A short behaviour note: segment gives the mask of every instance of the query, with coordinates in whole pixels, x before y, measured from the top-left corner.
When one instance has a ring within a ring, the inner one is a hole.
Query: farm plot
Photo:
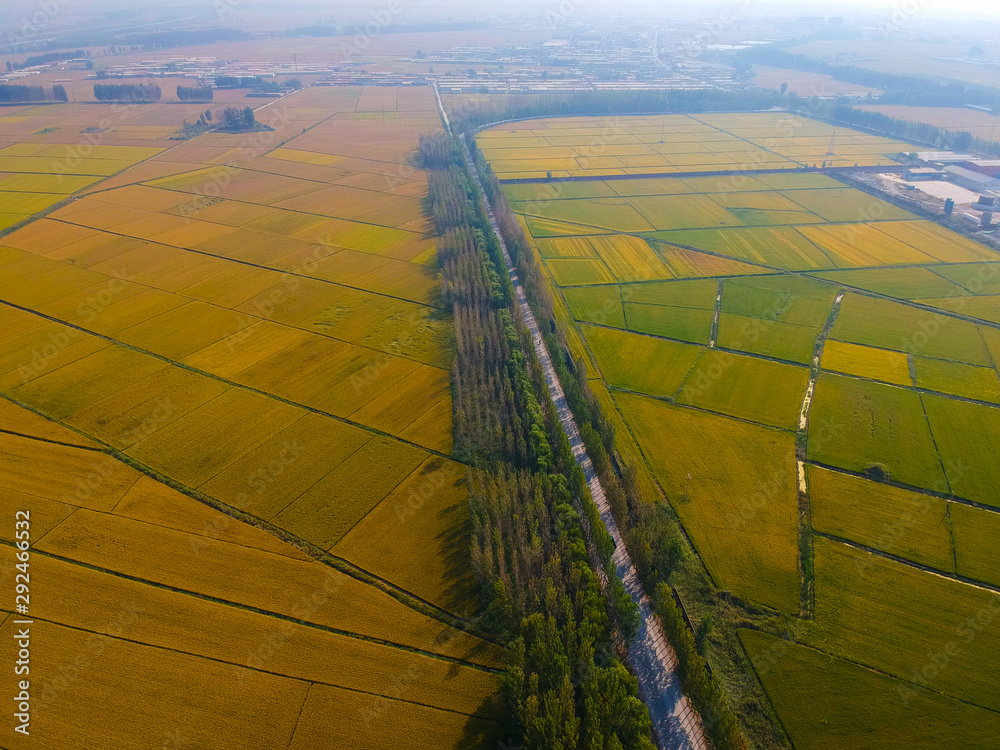
[[[627,424],[644,450],[655,477],[670,498],[699,553],[718,584],[752,600],[784,612],[798,611],[797,534],[797,507],[795,483],[794,438],[790,434],[630,394],[616,394],[616,400]]]
[[[581,322],[585,322],[622,328],[626,328],[622,299],[622,289],[618,286],[610,285],[583,287],[569,287],[562,290],[563,297],[574,319]]]
[[[727,313],[720,314],[718,342],[718,347],[804,364],[811,362],[821,328]]]
[[[638,304],[659,305],[706,310],[714,309],[718,287],[718,281],[710,279],[703,280],[684,280],[665,283],[633,284],[622,287],[622,300]]]
[[[972,323],[943,315],[857,294],[845,294],[839,315],[830,335],[832,339],[919,355],[983,366],[992,366],[992,361],[977,327]]]
[[[762,424],[791,430],[796,427],[801,403],[800,394],[805,394],[809,371],[805,368],[706,348],[677,393],[677,403],[689,405]]]
[[[958,575],[1000,586],[1000,556],[996,542],[1000,529],[1000,514],[955,503],[951,505],[950,513],[955,541],[955,557]]]
[[[760,113],[752,115],[713,115],[681,116],[682,122],[670,116],[570,118],[541,119],[519,124],[502,124],[477,135],[478,145],[501,180],[528,177],[601,176],[625,174],[739,170],[746,171],[825,164],[843,166],[896,163],[885,155],[912,148],[906,144],[837,127],[832,156],[828,153],[834,129],[830,125],[795,116]],[[833,181],[817,175],[814,187],[825,188]]]
[[[625,302],[624,307],[626,327],[633,331],[700,344],[708,344],[710,340],[713,315],[713,310],[657,305],[650,305]]]
[[[910,372],[908,356],[901,352],[829,340],[825,343],[821,365],[824,370],[841,373],[897,385],[910,386],[914,385]]]
[[[821,328],[827,321],[837,292],[836,288],[829,285],[818,283],[807,277],[784,275],[726,279],[723,284],[722,312],[764,320]]]
[[[805,209],[818,215],[828,222],[866,222],[895,219],[915,219],[912,214],[894,205],[856,189],[848,188],[801,190],[779,193]]]
[[[954,573],[954,560],[948,526],[949,504],[953,519],[958,506],[936,497],[907,490],[811,465],[807,471],[811,508],[811,522],[814,530],[848,540],[946,572]]]
[[[613,386],[654,396],[672,397],[678,389],[697,359],[700,350],[696,347],[676,342],[614,330],[587,326],[582,328],[584,336],[606,381]]]
[[[835,267],[846,268],[930,263],[936,260],[930,253],[915,248],[880,231],[876,224],[857,223],[852,224],[808,225],[798,227],[798,231],[830,257]]]
[[[629,235],[609,235],[590,238],[590,243],[598,255],[619,281],[626,282],[673,278],[673,274],[668,270],[654,253],[647,242],[640,238]]]
[[[935,298],[916,300],[915,301],[944,310],[958,313],[964,316],[972,317],[984,321],[1000,323],[1000,296],[981,296],[975,297],[966,295],[946,298]]]
[[[986,750],[992,746],[1000,725],[995,712],[976,707],[921,686],[867,668],[821,651],[754,630],[738,630],[739,636],[795,747],[804,750],[833,750],[856,745],[861,737],[868,747],[890,750],[906,750],[952,743],[970,750]]]
[[[968,292],[925,267],[910,267],[818,272],[815,276],[843,285],[908,300],[925,297],[946,298],[961,296],[968,296]]]
[[[1000,506],[996,490],[1000,469],[1000,409],[930,395],[922,397],[929,423],[945,469],[951,491],[958,496],[993,506]]]
[[[793,227],[778,226],[774,227],[751,227],[720,230],[680,230],[659,235],[662,239],[677,244],[686,245],[748,262],[761,264],[784,270],[806,270],[828,268],[834,264],[822,250],[806,238]]]
[[[998,665],[1000,638],[994,628],[972,629],[976,616],[995,617],[1000,604],[996,593],[928,573],[904,564],[859,551],[842,544],[820,538],[815,540],[816,617],[802,640],[837,656],[869,666],[906,681],[904,688],[913,689],[912,683],[921,684],[921,671],[930,657],[953,642],[947,669],[940,669],[932,683],[935,692],[995,711],[1000,704],[1000,692],[993,677]]]
[[[978,400],[1000,403],[1000,380],[995,369],[991,367],[980,367],[918,356],[913,358],[917,387]]]
[[[584,228],[588,226],[623,232],[650,231],[654,228],[645,217],[624,199],[618,198],[593,198],[538,202],[514,202],[510,205],[514,211],[527,215],[579,225],[580,229],[577,233],[585,234]]]
[[[810,420],[810,433],[821,434],[821,429],[825,429],[822,439],[810,440],[807,453],[809,460],[861,473],[884,474],[893,479],[913,486],[942,491],[947,485],[919,394],[909,390],[822,372],[818,380]]]

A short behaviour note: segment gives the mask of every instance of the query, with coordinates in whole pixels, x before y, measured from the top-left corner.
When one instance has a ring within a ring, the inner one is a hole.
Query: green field
[[[637,304],[626,302],[624,306],[626,323],[629,330],[669,338],[701,344],[709,344],[713,315],[713,311],[681,307],[671,307],[660,305]]]
[[[654,396],[672,397],[698,358],[700,348],[681,343],[609,329],[586,326],[582,328],[586,342],[594,354],[605,380],[610,385]]]
[[[977,327],[969,322],[909,307],[892,302],[854,294],[846,294],[837,321],[831,332],[831,338],[838,340],[982,366],[992,366],[992,361]]]
[[[808,451],[809,460],[863,473],[875,464],[883,465],[892,479],[918,487],[940,489],[944,483],[944,476],[919,395],[913,391],[823,372],[817,383],[811,418],[811,426],[830,425],[830,434],[823,440],[810,441]]]
[[[685,381],[678,394],[677,402],[783,429],[795,429],[798,420],[800,404],[794,398],[795,393],[805,393],[808,377],[806,368],[710,349],[704,351]]]
[[[932,396],[925,396],[923,400],[930,426],[946,470],[951,491],[957,496],[991,505],[1000,507],[1000,499],[996,491],[1000,477],[1000,409]]]
[[[994,677],[1000,665],[1000,631],[992,627],[972,627],[980,615],[988,623],[1000,616],[1000,594],[928,574],[910,566],[873,556],[832,541],[817,539],[815,543],[816,617],[802,640],[840,657],[864,663],[903,680],[926,679],[933,690],[996,711],[1000,710],[1000,687]],[[945,655],[947,667],[924,671],[925,665],[947,647],[954,653]]]
[[[575,320],[579,321],[625,328],[625,319],[621,294],[621,290],[618,286],[602,285],[601,286],[579,287],[566,288],[562,292],[567,305]]]
[[[947,502],[939,498],[910,491],[811,465],[808,472],[809,492],[811,500],[812,526],[816,531],[852,541],[941,570],[954,573],[954,562],[947,520]]]
[[[914,357],[914,367],[917,387],[978,400],[1000,403],[1000,378],[993,367],[978,367],[961,363],[923,357]]]
[[[722,347],[798,363],[807,364],[811,362],[820,328],[723,313],[720,317],[718,345]]]
[[[798,611],[797,536],[794,441],[790,434],[635,395],[620,394],[615,398],[628,426],[643,449],[653,473],[677,511],[701,557],[719,584],[741,596],[788,613]]]
[[[957,565],[957,573],[962,576],[1000,586],[1000,547],[996,543],[1000,535],[1000,514],[960,504],[954,502],[951,506],[951,516],[955,541],[955,550]]]
[[[821,651],[752,630],[739,630],[739,636],[795,747],[801,750],[841,750],[848,747],[870,750],[910,750],[917,747],[959,747],[970,750],[988,750],[995,747],[1000,728],[1000,716],[995,712],[976,707],[915,684],[907,683]]]

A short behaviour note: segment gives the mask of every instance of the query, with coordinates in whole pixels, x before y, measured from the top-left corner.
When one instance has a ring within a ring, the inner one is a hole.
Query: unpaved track
[[[663,750],[705,750],[706,746],[699,716],[691,708],[680,687],[676,656],[664,637],[660,622],[653,612],[628,555],[604,493],[552,365],[550,357],[482,186],[476,167],[463,138],[463,150],[468,166],[486,206],[490,223],[499,241],[515,291],[520,312],[529,330],[561,423],[572,447],[575,458],[584,470],[591,493],[603,520],[616,544],[613,560],[618,576],[638,606],[642,620],[638,636],[629,650],[629,660],[639,682],[641,696],[649,708],[654,730]]]

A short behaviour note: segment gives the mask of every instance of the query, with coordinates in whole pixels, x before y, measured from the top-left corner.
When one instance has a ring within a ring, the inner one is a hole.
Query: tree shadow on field
[[[471,570],[469,549],[470,541],[470,528],[467,499],[437,509],[437,528],[442,529],[434,538],[437,554],[443,565],[443,577],[446,585],[442,593],[443,604],[452,612],[467,620],[478,613],[478,597],[475,580]],[[452,488],[463,488],[465,484],[464,477],[460,475],[453,480]]]
[[[499,707],[498,698],[494,695],[484,700],[475,711],[475,715],[469,717],[463,729],[463,735],[455,745],[456,750],[496,750],[507,747],[501,735],[500,726],[497,720]]]

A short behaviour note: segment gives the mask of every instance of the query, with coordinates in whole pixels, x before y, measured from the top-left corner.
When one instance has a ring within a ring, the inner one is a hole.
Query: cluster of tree
[[[222,75],[215,78],[215,86],[220,89],[241,88],[254,88],[259,87],[263,82],[262,78],[255,76],[234,76]]]
[[[201,135],[209,130],[209,123],[213,120],[212,110],[206,110],[200,114],[199,119],[194,123],[189,123],[186,119],[183,123],[180,139],[185,140]]]
[[[805,55],[789,53],[773,45],[755,45],[734,54],[734,59],[746,65],[756,64],[828,75],[837,80],[879,89],[885,92],[874,99],[879,103],[927,106],[962,106],[966,104],[976,104],[1000,108],[1000,90],[959,83],[938,83],[921,76],[889,73],[850,65],[839,65],[812,58]]]
[[[492,593],[487,606],[487,617],[518,635],[511,648],[512,664],[500,682],[505,711],[501,719],[506,734],[527,748],[627,748],[652,750],[650,720],[646,708],[637,696],[637,682],[615,655],[610,638],[610,622],[598,578],[591,568],[580,523],[565,476],[500,470],[492,473],[476,472],[473,479],[470,505],[473,522],[473,563],[486,586],[492,580]]]
[[[477,150],[477,166],[483,178],[484,187],[508,248],[516,259],[519,275],[539,321],[548,321],[545,339],[568,403],[581,427],[581,433],[627,548],[646,591],[652,596],[674,595],[668,581],[684,562],[685,553],[680,530],[668,506],[645,497],[636,479],[635,469],[611,458],[615,454],[615,430],[587,385],[585,364],[573,362],[562,331],[556,325],[550,293],[540,272],[535,254],[486,161]],[[692,645],[693,657],[686,650],[689,643],[695,643],[695,636],[681,616],[679,629],[673,620],[667,630],[668,639],[680,655],[683,651],[682,678],[689,700],[702,717],[707,736],[716,750],[745,750],[748,746],[718,678],[713,675],[705,660]],[[638,627],[638,620],[631,617],[620,584],[611,588],[610,597],[620,628]],[[585,520],[594,528],[603,526],[594,509],[584,506]],[[699,642],[703,648],[711,623],[704,620]],[[599,535],[594,535],[598,548],[603,547]],[[667,616],[673,616],[673,610],[661,608]],[[602,560],[607,552],[599,549]]]
[[[253,87],[254,91],[262,93],[281,93],[281,86],[276,79],[261,79],[258,85]]]
[[[673,112],[757,110],[778,106],[782,101],[778,93],[764,90],[730,91],[700,90],[628,91],[601,90],[565,93],[527,94],[509,97],[502,101],[487,100],[469,104],[449,113],[453,125],[459,132],[470,133],[480,126],[500,120],[566,115],[612,114],[639,114]]]
[[[86,33],[50,42],[49,48],[64,48],[68,46],[91,47],[98,47],[120,52],[163,49],[216,43],[222,41],[242,41],[250,38],[249,34],[241,30],[229,28],[206,28],[204,29],[182,29],[170,31],[117,33],[112,31]]]
[[[442,293],[456,320],[456,357],[453,365],[455,453],[476,464],[489,465],[505,461],[515,466],[547,471],[553,464],[545,416],[536,393],[537,385],[529,376],[527,365],[533,351],[522,346],[521,336],[506,301],[512,298],[511,280],[497,261],[500,249],[482,216],[473,184],[458,163],[445,170],[433,170],[429,175],[430,202],[434,219],[442,238],[437,249],[442,270]]]
[[[254,129],[256,124],[254,111],[252,107],[248,106],[243,108],[228,107],[224,109],[222,113],[221,128],[230,132],[246,132]]]
[[[80,58],[88,57],[86,50],[79,49],[71,52],[64,51],[60,52],[53,52],[29,57],[22,63],[7,61],[6,66],[8,72],[24,69],[52,62],[56,62]]]
[[[855,108],[845,103],[833,101],[806,101],[790,97],[789,107],[806,115],[822,117],[908,141],[927,144],[936,148],[981,154],[1000,158],[1000,142],[975,137],[967,131],[949,131],[931,124],[902,119]]]
[[[161,88],[155,84],[138,84],[94,84],[94,96],[98,101],[129,102],[143,103],[160,101],[162,95]]]
[[[214,97],[213,89],[203,86],[187,87],[179,85],[177,88],[177,97],[182,101],[212,101]]]
[[[444,297],[454,313],[456,346],[453,386],[456,452],[476,468],[470,471],[471,562],[480,583],[484,627],[509,646],[509,666],[502,679],[502,727],[509,743],[527,748],[612,748],[652,750],[650,718],[637,693],[637,682],[619,660],[616,618],[619,608],[626,611],[625,635],[633,633],[636,614],[616,595],[609,607],[595,569],[588,526],[601,525],[581,470],[556,416],[527,330],[519,316],[500,247],[487,222],[485,209],[453,139],[443,135],[420,142],[424,163],[431,168],[429,202],[442,239],[438,243]],[[601,559],[609,559],[615,545],[603,541]]]
[[[2,84],[0,88],[0,104],[15,103],[30,103],[54,101],[59,102],[67,102],[68,98],[65,88],[61,85],[55,85],[50,91],[41,86],[13,85]]]
[[[417,23],[380,24],[378,33],[382,34],[405,33],[419,33],[449,31],[465,31],[485,28],[486,24],[479,22],[423,22]],[[326,37],[344,35],[366,35],[372,33],[367,25],[346,25],[342,27],[331,25],[309,25],[288,30],[289,36]]]
[[[453,138],[434,136],[430,137],[421,135],[419,139],[419,152],[422,165],[429,169],[444,169],[451,165],[461,163],[461,155],[460,148]]]

